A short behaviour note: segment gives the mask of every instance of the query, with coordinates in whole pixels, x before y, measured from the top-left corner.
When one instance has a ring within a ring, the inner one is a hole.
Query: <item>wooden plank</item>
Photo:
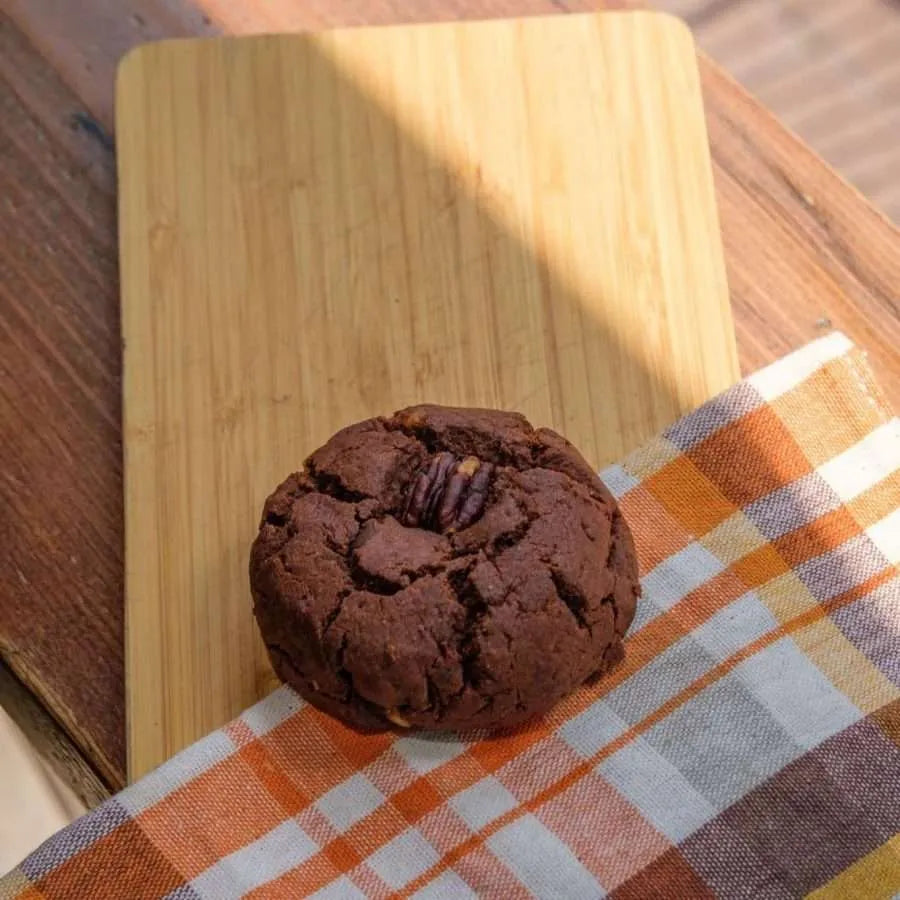
[[[698,42],[713,58],[724,62],[730,72],[832,165],[890,215],[898,218],[898,208],[891,199],[900,181],[900,66],[895,55],[900,33],[900,6],[881,0],[860,0],[846,4],[823,4],[818,0],[760,0],[754,3],[733,3],[721,9],[697,31]],[[664,7],[672,7],[672,0],[661,0]]]
[[[4,342],[0,354],[0,396],[0,423],[5,469],[0,481],[0,508],[15,510],[18,526],[0,516],[4,566],[0,567],[0,651],[113,786],[123,783],[125,764],[122,622],[121,477],[118,431],[110,434],[107,421],[118,417],[118,322],[111,150],[112,73],[123,49],[152,35],[198,34],[208,13],[188,0],[89,0],[74,5],[52,0],[7,0],[0,15],[0,137],[39,151],[18,156],[15,169],[0,155],[0,227],[3,249],[13,249],[27,279],[18,279],[17,353]],[[746,373],[823,333],[832,321],[864,348],[896,410],[900,410],[900,313],[897,296],[898,231],[702,53],[700,60],[741,367]],[[427,0],[414,4],[376,0],[312,0],[291,6],[307,16],[296,25],[309,28],[392,21],[399,17],[482,17],[554,10],[551,0]],[[83,382],[94,385],[92,406],[85,402],[83,389],[60,378],[35,378],[32,361],[44,359],[48,342],[62,363],[81,366]],[[13,189],[25,188],[32,199],[27,206],[9,204]],[[77,547],[78,566],[68,563],[60,534]],[[87,337],[89,309],[107,337]],[[124,45],[109,39],[125,22],[132,29]],[[260,4],[233,4],[242,9],[249,28]],[[560,9],[593,9],[593,0],[559,5]],[[58,523],[59,533],[47,538],[39,523]],[[57,322],[71,323],[81,337],[73,340]],[[61,274],[48,278],[59,258],[66,260]],[[9,300],[0,296],[0,318],[5,321]],[[79,215],[55,217],[60,204]],[[172,25],[166,9],[185,17]]]
[[[7,19],[0,18],[0,353],[0,443],[4,449],[0,485],[0,654],[20,680],[34,690],[111,784],[121,783],[124,773],[124,687],[122,600],[122,545],[119,338],[112,153],[83,126],[88,113],[46,67]]]
[[[638,4],[625,0],[439,0],[409,3],[404,0],[351,0],[337,4],[330,0],[270,0],[235,3],[230,0],[95,0],[67,5],[56,0],[5,0],[4,7],[37,49],[57,66],[63,78],[96,118],[111,130],[113,119],[113,88],[117,64],[129,49],[144,42],[168,38],[299,31],[343,27],[497,17],[620,8]]]
[[[214,35],[222,31],[201,5],[187,0],[144,0],[123,3],[118,0],[92,0],[88,3],[62,3],[58,0],[4,0],[3,9],[15,20],[25,36],[42,55],[51,60],[65,60],[65,64],[58,67],[60,75],[78,99],[106,129],[111,131],[113,119],[113,90],[117,63],[134,45],[159,39]]]
[[[109,791],[66,734],[50,716],[46,710],[5,665],[0,664],[0,710],[4,711],[21,731],[30,747],[46,767],[65,785],[70,787],[83,808],[81,809],[67,797],[61,798],[64,811],[71,814],[69,819],[88,809],[92,809],[109,797]]]
[[[310,35],[156,44],[131,55],[120,72],[117,98],[123,315],[126,481],[126,617],[129,774],[135,778],[259,698],[272,684],[251,616],[246,576],[247,552],[266,493],[334,431],[350,422],[422,401],[516,409],[568,436],[597,467],[611,462],[734,381],[738,371],[694,50],[689,31],[669,17],[638,12],[332,31]]]
[[[742,369],[750,372],[832,329],[841,329],[867,352],[888,399],[896,409],[900,409],[900,307],[896,286],[900,283],[900,232],[796,137],[781,127],[776,119],[719,68],[709,65],[701,67],[734,316]]]

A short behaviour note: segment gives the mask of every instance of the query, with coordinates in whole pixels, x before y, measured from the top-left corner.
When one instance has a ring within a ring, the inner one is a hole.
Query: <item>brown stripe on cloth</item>
[[[692,868],[678,847],[672,847],[643,870],[612,892],[611,897],[615,900],[670,900],[674,897],[692,898],[690,900],[704,900],[717,897]]]
[[[93,844],[87,852],[98,858],[117,859],[114,888],[118,896],[125,898],[154,897],[162,896],[183,884],[183,878],[166,857],[149,839],[136,822],[129,820]],[[77,854],[37,882],[36,887],[44,896],[56,898],[89,898],[95,895],[97,884],[94,871],[84,865]]]
[[[681,845],[681,852],[697,874],[719,894],[737,898],[784,897],[802,895],[817,888],[900,831],[900,785],[895,777],[900,768],[900,748],[896,739],[900,730],[900,701],[895,701],[816,747],[772,777],[699,830]],[[883,723],[890,723],[894,740],[889,738]]]

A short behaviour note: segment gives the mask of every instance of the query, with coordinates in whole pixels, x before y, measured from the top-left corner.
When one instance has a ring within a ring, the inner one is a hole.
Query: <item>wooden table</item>
[[[90,767],[110,789],[124,782],[122,475],[120,425],[120,362],[112,99],[115,62],[134,44],[166,36],[326,27],[352,24],[575,11],[597,8],[596,0],[427,0],[411,5],[397,0],[241,0],[85,0],[77,5],[50,0],[6,0],[0,16],[0,439],[3,467],[0,477],[0,651],[6,664],[66,732],[55,735],[40,707],[12,687],[4,692],[52,754],[66,755],[69,776],[89,802],[102,790]],[[892,403],[900,407],[900,233],[707,58],[700,59],[741,365],[749,372],[835,327],[866,349]],[[606,0],[605,7],[625,6],[628,0]]]

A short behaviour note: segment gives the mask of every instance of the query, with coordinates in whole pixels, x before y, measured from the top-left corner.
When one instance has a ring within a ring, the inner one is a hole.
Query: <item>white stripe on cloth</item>
[[[292,819],[282,823],[255,841],[223,858],[193,879],[190,886],[203,900],[235,900],[258,887],[269,882],[302,863],[320,848]]]
[[[559,900],[577,900],[606,897],[606,891],[563,841],[548,829],[534,816],[529,814],[509,824],[491,836],[486,843],[491,852],[507,865],[529,891],[538,897]]]
[[[850,501],[878,483],[900,468],[900,419],[893,418],[868,434],[865,438],[819,467],[817,472],[845,503]]]
[[[412,895],[412,900],[478,900],[477,896],[463,879],[451,870],[444,872],[437,878]]]
[[[606,486],[615,497],[620,500],[629,491],[638,485],[640,481],[624,469],[621,465],[616,464],[603,469],[599,474],[599,476]]]
[[[518,806],[518,801],[500,781],[492,776],[488,776],[475,784],[451,797],[448,802],[460,817],[473,832],[479,831],[495,819]]]
[[[154,805],[182,785],[186,784],[233,754],[237,747],[225,732],[220,730],[212,733],[205,738],[180,752],[131,786],[122,791],[117,797],[118,802],[133,816]]]
[[[339,832],[343,833],[356,823],[377,809],[384,803],[385,797],[361,772],[356,772],[316,800],[316,806],[319,810]]]
[[[785,637],[747,658],[735,668],[734,673],[797,744],[807,751],[862,718],[862,713],[789,638]]]
[[[891,563],[895,565],[900,564],[900,507],[867,529],[866,533],[869,538]]]
[[[597,765],[595,771],[617,790],[640,811],[642,815],[672,842],[677,844],[713,818],[717,811],[690,783],[677,768],[640,736]]]
[[[365,895],[345,874],[317,891],[308,898],[308,900],[366,900]]]
[[[765,400],[770,401],[788,392],[811,375],[824,364],[848,352],[853,346],[846,336],[839,332],[835,332],[800,349],[786,357],[749,376],[746,381],[758,391]]]
[[[633,636],[650,621],[665,610],[669,609],[682,600],[694,589],[705,584],[725,569],[724,564],[700,543],[695,541],[686,547],[662,561],[642,579],[643,596],[637,607],[636,616],[629,633]]]
[[[399,890],[439,861],[439,854],[417,829],[410,828],[373,853],[367,860],[367,864],[393,889]]]
[[[266,697],[264,701],[258,703],[241,713],[240,719],[257,737],[261,737],[279,725],[307,705],[301,697],[288,687],[282,686]]]

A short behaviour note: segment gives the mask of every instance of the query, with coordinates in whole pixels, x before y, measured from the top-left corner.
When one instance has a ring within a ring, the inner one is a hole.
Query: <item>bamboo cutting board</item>
[[[132,779],[224,721],[271,689],[272,677],[252,620],[245,564],[262,502],[271,488],[334,430],[351,421],[420,401],[508,407],[565,433],[599,466],[612,460],[733,381],[738,374],[694,50],[688,31],[671,17],[634,13],[350,30],[318,34],[161,43],[140,48],[122,63],[117,90],[124,379],[128,747]]]

